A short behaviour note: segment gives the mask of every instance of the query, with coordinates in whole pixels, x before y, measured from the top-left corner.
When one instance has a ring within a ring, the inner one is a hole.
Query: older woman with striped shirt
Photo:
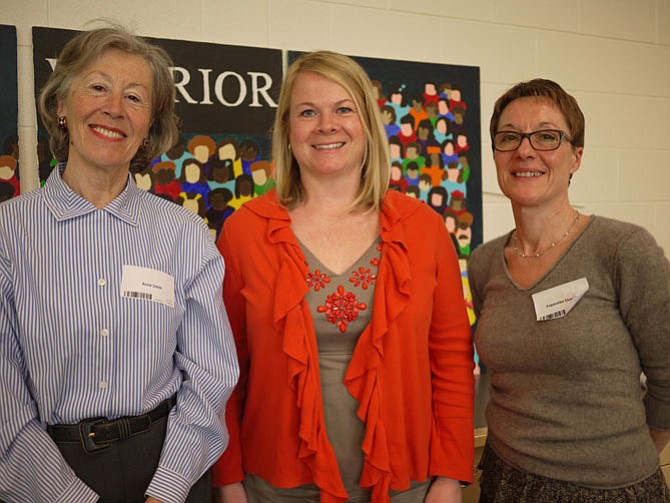
[[[204,223],[188,210],[138,189],[129,174],[132,168],[142,168],[176,141],[174,89],[166,53],[114,25],[79,34],[66,45],[39,99],[40,116],[50,133],[51,149],[59,163],[42,188],[0,205],[0,388],[0,500],[10,502],[207,502],[210,491],[206,472],[227,445],[227,432],[221,421],[224,405],[239,373],[226,312],[220,296],[225,266]]]

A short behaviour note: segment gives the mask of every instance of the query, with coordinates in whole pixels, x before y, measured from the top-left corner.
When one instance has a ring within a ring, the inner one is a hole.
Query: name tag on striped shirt
[[[122,270],[121,293],[121,297],[128,298],[146,300],[163,304],[174,308],[174,277],[161,271],[142,267],[129,265],[124,265]]]
[[[536,316],[537,321],[548,321],[554,319],[565,317],[589,289],[589,284],[587,279],[585,277],[554,287],[532,295],[535,308]]]

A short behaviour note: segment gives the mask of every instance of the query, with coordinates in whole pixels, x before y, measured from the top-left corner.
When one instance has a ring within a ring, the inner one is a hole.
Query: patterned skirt
[[[543,477],[520,471],[504,463],[487,445],[479,466],[482,471],[480,482],[481,493],[479,503],[670,503],[670,490],[660,469],[647,479],[631,485],[614,489],[597,489],[581,486],[567,482]]]

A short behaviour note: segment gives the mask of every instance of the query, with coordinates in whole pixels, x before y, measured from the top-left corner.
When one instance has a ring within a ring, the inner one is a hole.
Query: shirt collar
[[[65,182],[62,177],[66,164],[62,163],[57,165],[52,171],[45,183],[43,191],[43,196],[46,204],[56,220],[61,221],[80,217],[98,210],[93,204],[73,191]],[[139,217],[140,197],[140,191],[129,174],[127,185],[123,191],[113,200],[100,210],[108,213],[133,226],[137,226]]]

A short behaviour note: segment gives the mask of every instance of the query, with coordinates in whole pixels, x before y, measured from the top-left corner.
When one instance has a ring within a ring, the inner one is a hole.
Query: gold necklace
[[[577,211],[576,217],[562,236],[558,239],[550,244],[545,250],[529,255],[526,254],[520,250],[517,245],[518,241],[516,229],[512,238],[513,241],[512,248],[519,257],[524,259],[527,258],[539,258],[552,249],[559,243],[567,237],[570,232],[577,223],[580,217],[580,213]]]

